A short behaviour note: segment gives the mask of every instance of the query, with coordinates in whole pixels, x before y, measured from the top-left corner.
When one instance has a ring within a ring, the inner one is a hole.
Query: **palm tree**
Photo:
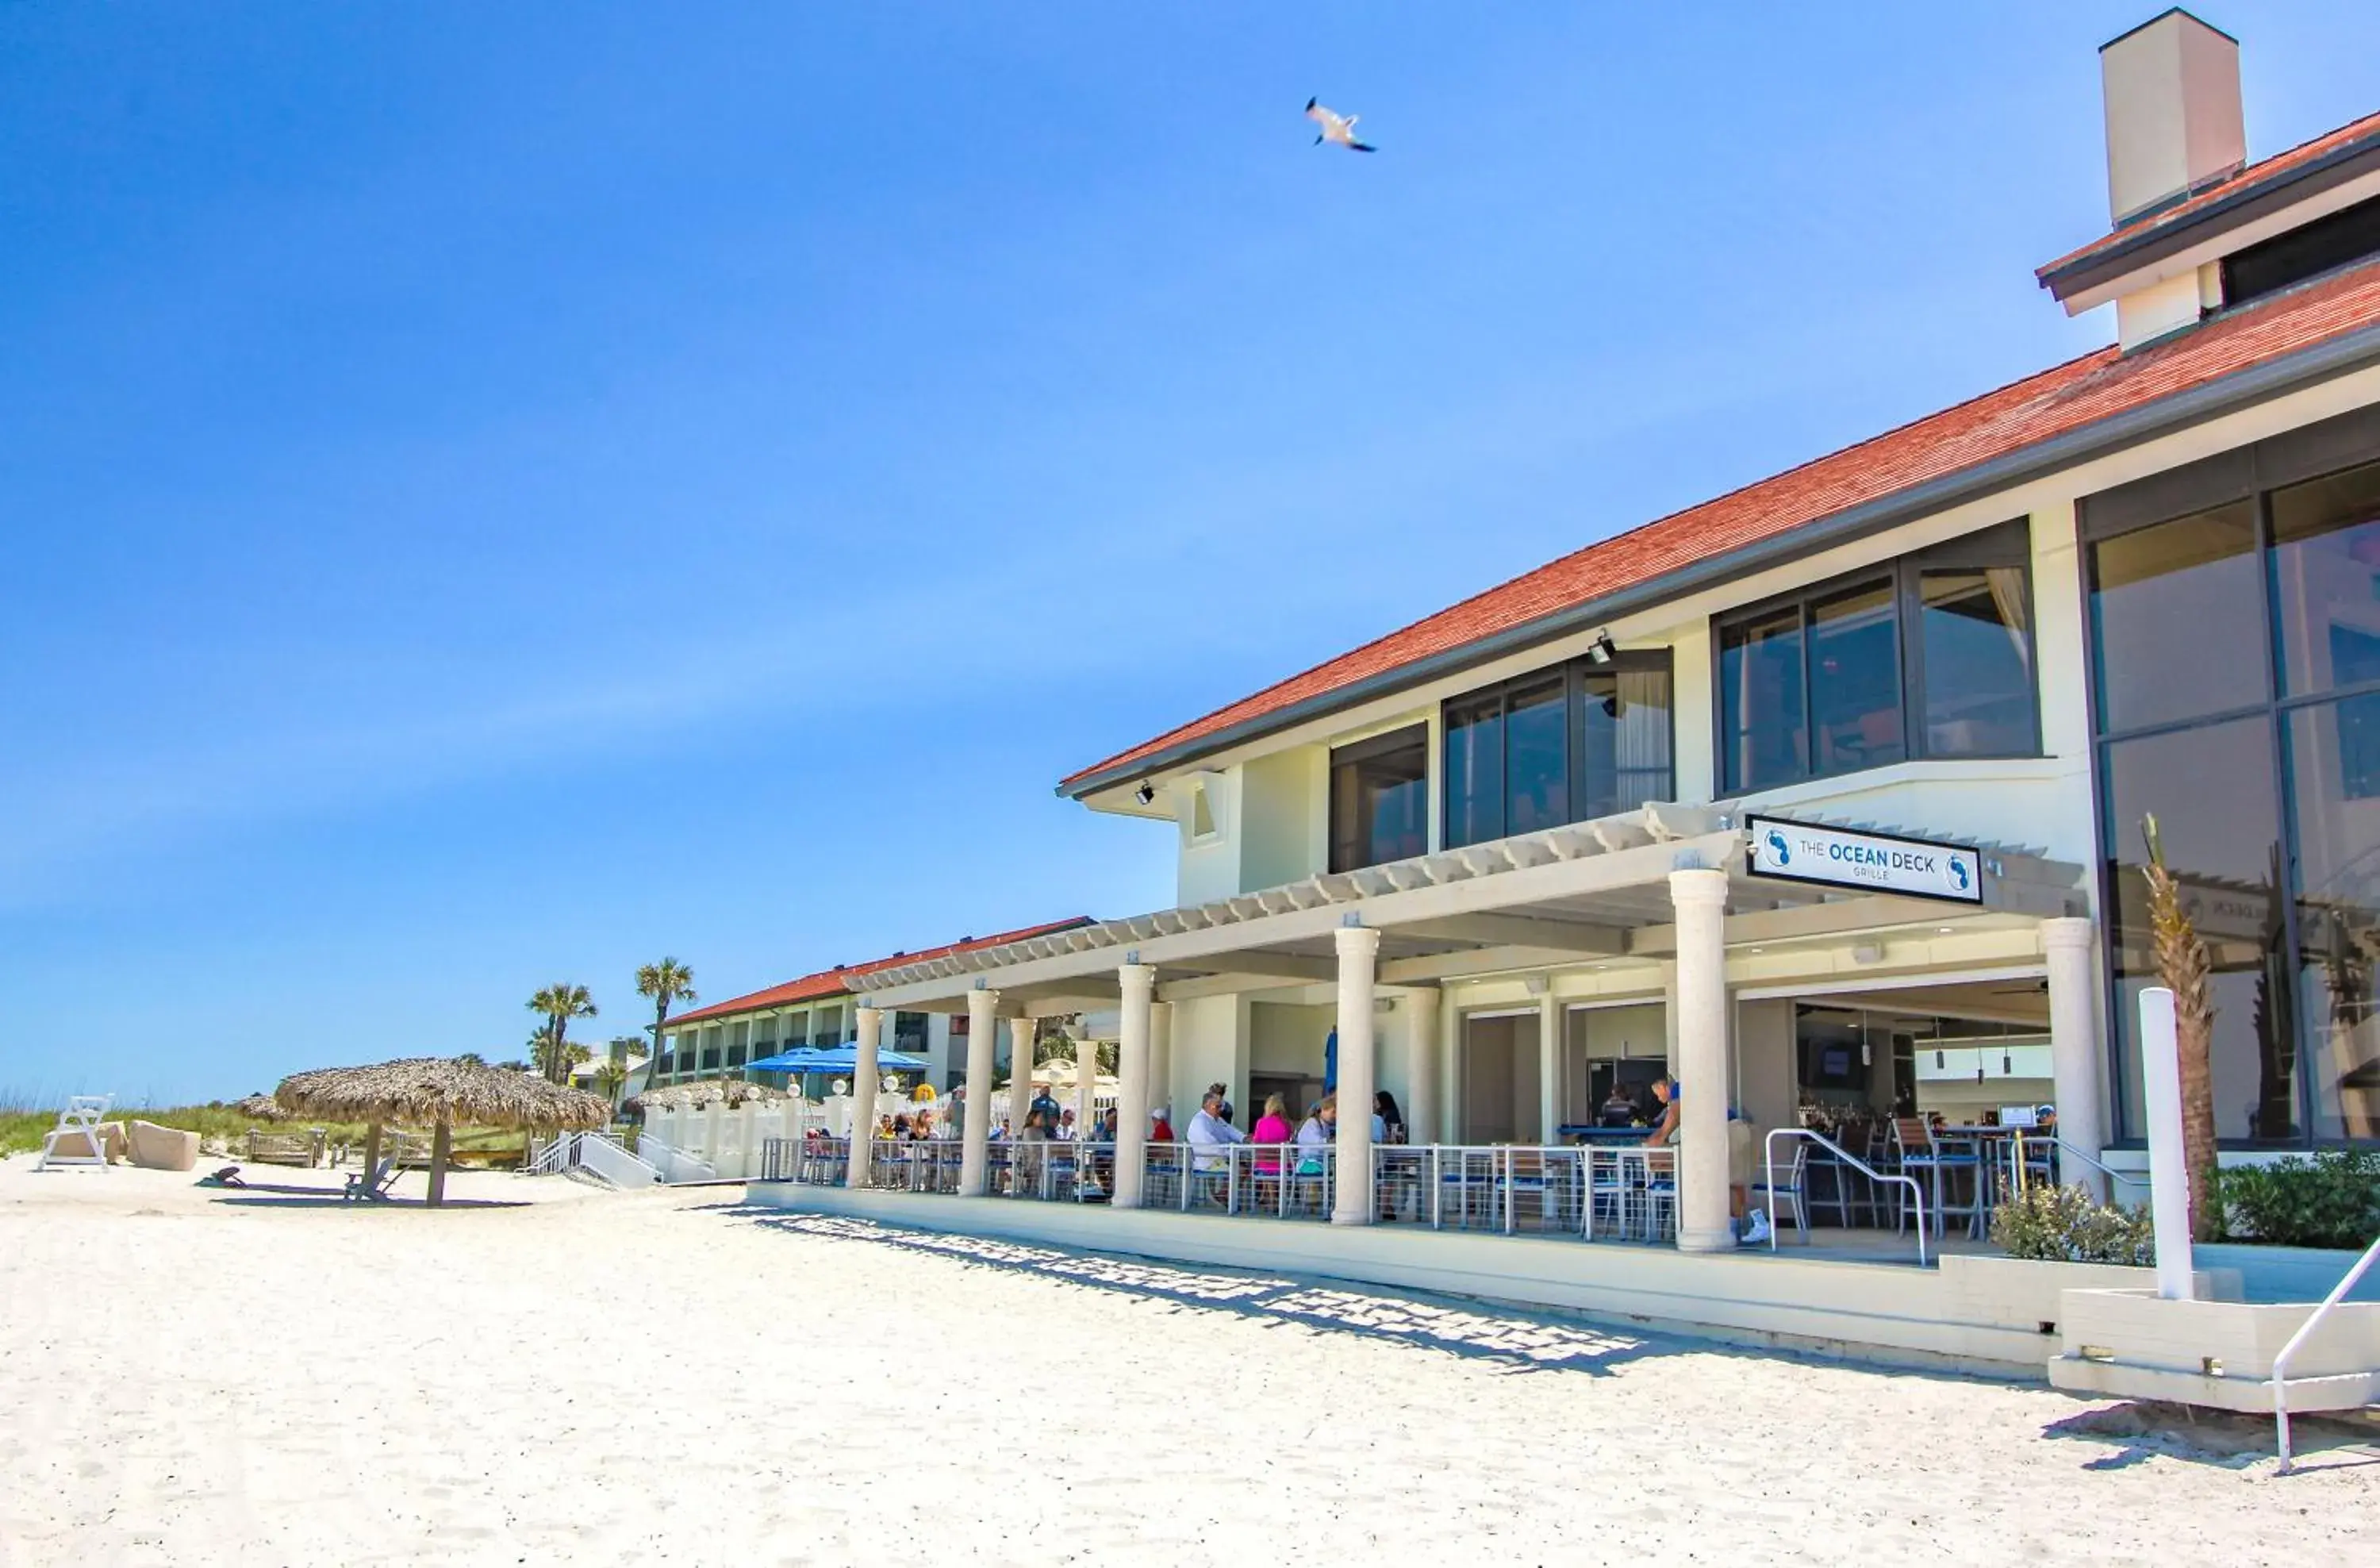
[[[539,1068],[551,1082],[566,1083],[571,1064],[565,1042],[568,1019],[595,1016],[599,1012],[586,986],[564,982],[550,986],[534,994],[527,1004],[532,1011],[543,1014],[548,1020],[539,1055]]]
[[[663,1044],[663,1031],[670,1007],[678,1001],[698,1001],[690,967],[667,955],[657,963],[641,966],[637,974],[637,988],[638,994],[654,1000],[656,1011],[648,1082],[650,1086],[660,1066]]]
[[[616,1116],[620,1097],[630,1074],[623,1052],[615,1046],[596,1071],[594,1078],[601,1090],[612,1103]]]
[[[2222,1231],[2221,1205],[2213,1182],[2216,1164],[2216,1132],[2212,1083],[2211,1038],[2216,1011],[2211,995],[2209,951],[2183,906],[2180,883],[2167,865],[2156,820],[2152,813],[2142,820],[2149,863],[2143,868],[2155,963],[2160,979],[2175,998],[2178,1068],[2182,1106],[2183,1159],[2190,1200],[2190,1228],[2194,1241],[2218,1241]]]

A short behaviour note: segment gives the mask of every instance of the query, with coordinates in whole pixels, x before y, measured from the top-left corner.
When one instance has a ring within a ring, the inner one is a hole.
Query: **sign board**
[[[1981,857],[1974,850],[1898,836],[1815,826],[1769,817],[1749,816],[1744,822],[1750,836],[1749,870],[1753,875],[1824,885],[1832,885],[1980,906],[1983,900]]]

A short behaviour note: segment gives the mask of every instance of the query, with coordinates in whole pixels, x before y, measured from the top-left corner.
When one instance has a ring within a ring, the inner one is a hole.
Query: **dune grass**
[[[160,1125],[198,1132],[203,1139],[220,1139],[236,1149],[249,1130],[289,1133],[322,1127],[332,1141],[360,1145],[367,1131],[362,1124],[335,1124],[293,1120],[273,1123],[251,1117],[225,1103],[174,1107],[113,1107],[107,1120],[141,1119]],[[56,1108],[31,1109],[20,1103],[0,1103],[0,1156],[38,1149],[43,1136],[57,1124]],[[518,1147],[522,1135],[516,1131],[457,1127],[454,1137],[456,1151]]]

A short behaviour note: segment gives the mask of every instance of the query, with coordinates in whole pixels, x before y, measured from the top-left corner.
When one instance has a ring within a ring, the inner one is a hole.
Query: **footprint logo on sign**
[[[1959,892],[1963,893],[1971,889],[1971,875],[1962,859],[1953,857],[1948,859],[1947,864],[1949,878]]]
[[[1789,865],[1791,857],[1789,844],[1780,832],[1771,829],[1766,834],[1767,843],[1779,866]]]

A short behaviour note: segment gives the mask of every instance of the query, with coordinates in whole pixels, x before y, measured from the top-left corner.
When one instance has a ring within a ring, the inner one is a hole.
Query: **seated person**
[[[1601,1125],[1608,1128],[1623,1128],[1632,1125],[1636,1119],[1637,1108],[1635,1100],[1623,1083],[1615,1077],[1609,1093],[1602,1104],[1598,1118]]]

